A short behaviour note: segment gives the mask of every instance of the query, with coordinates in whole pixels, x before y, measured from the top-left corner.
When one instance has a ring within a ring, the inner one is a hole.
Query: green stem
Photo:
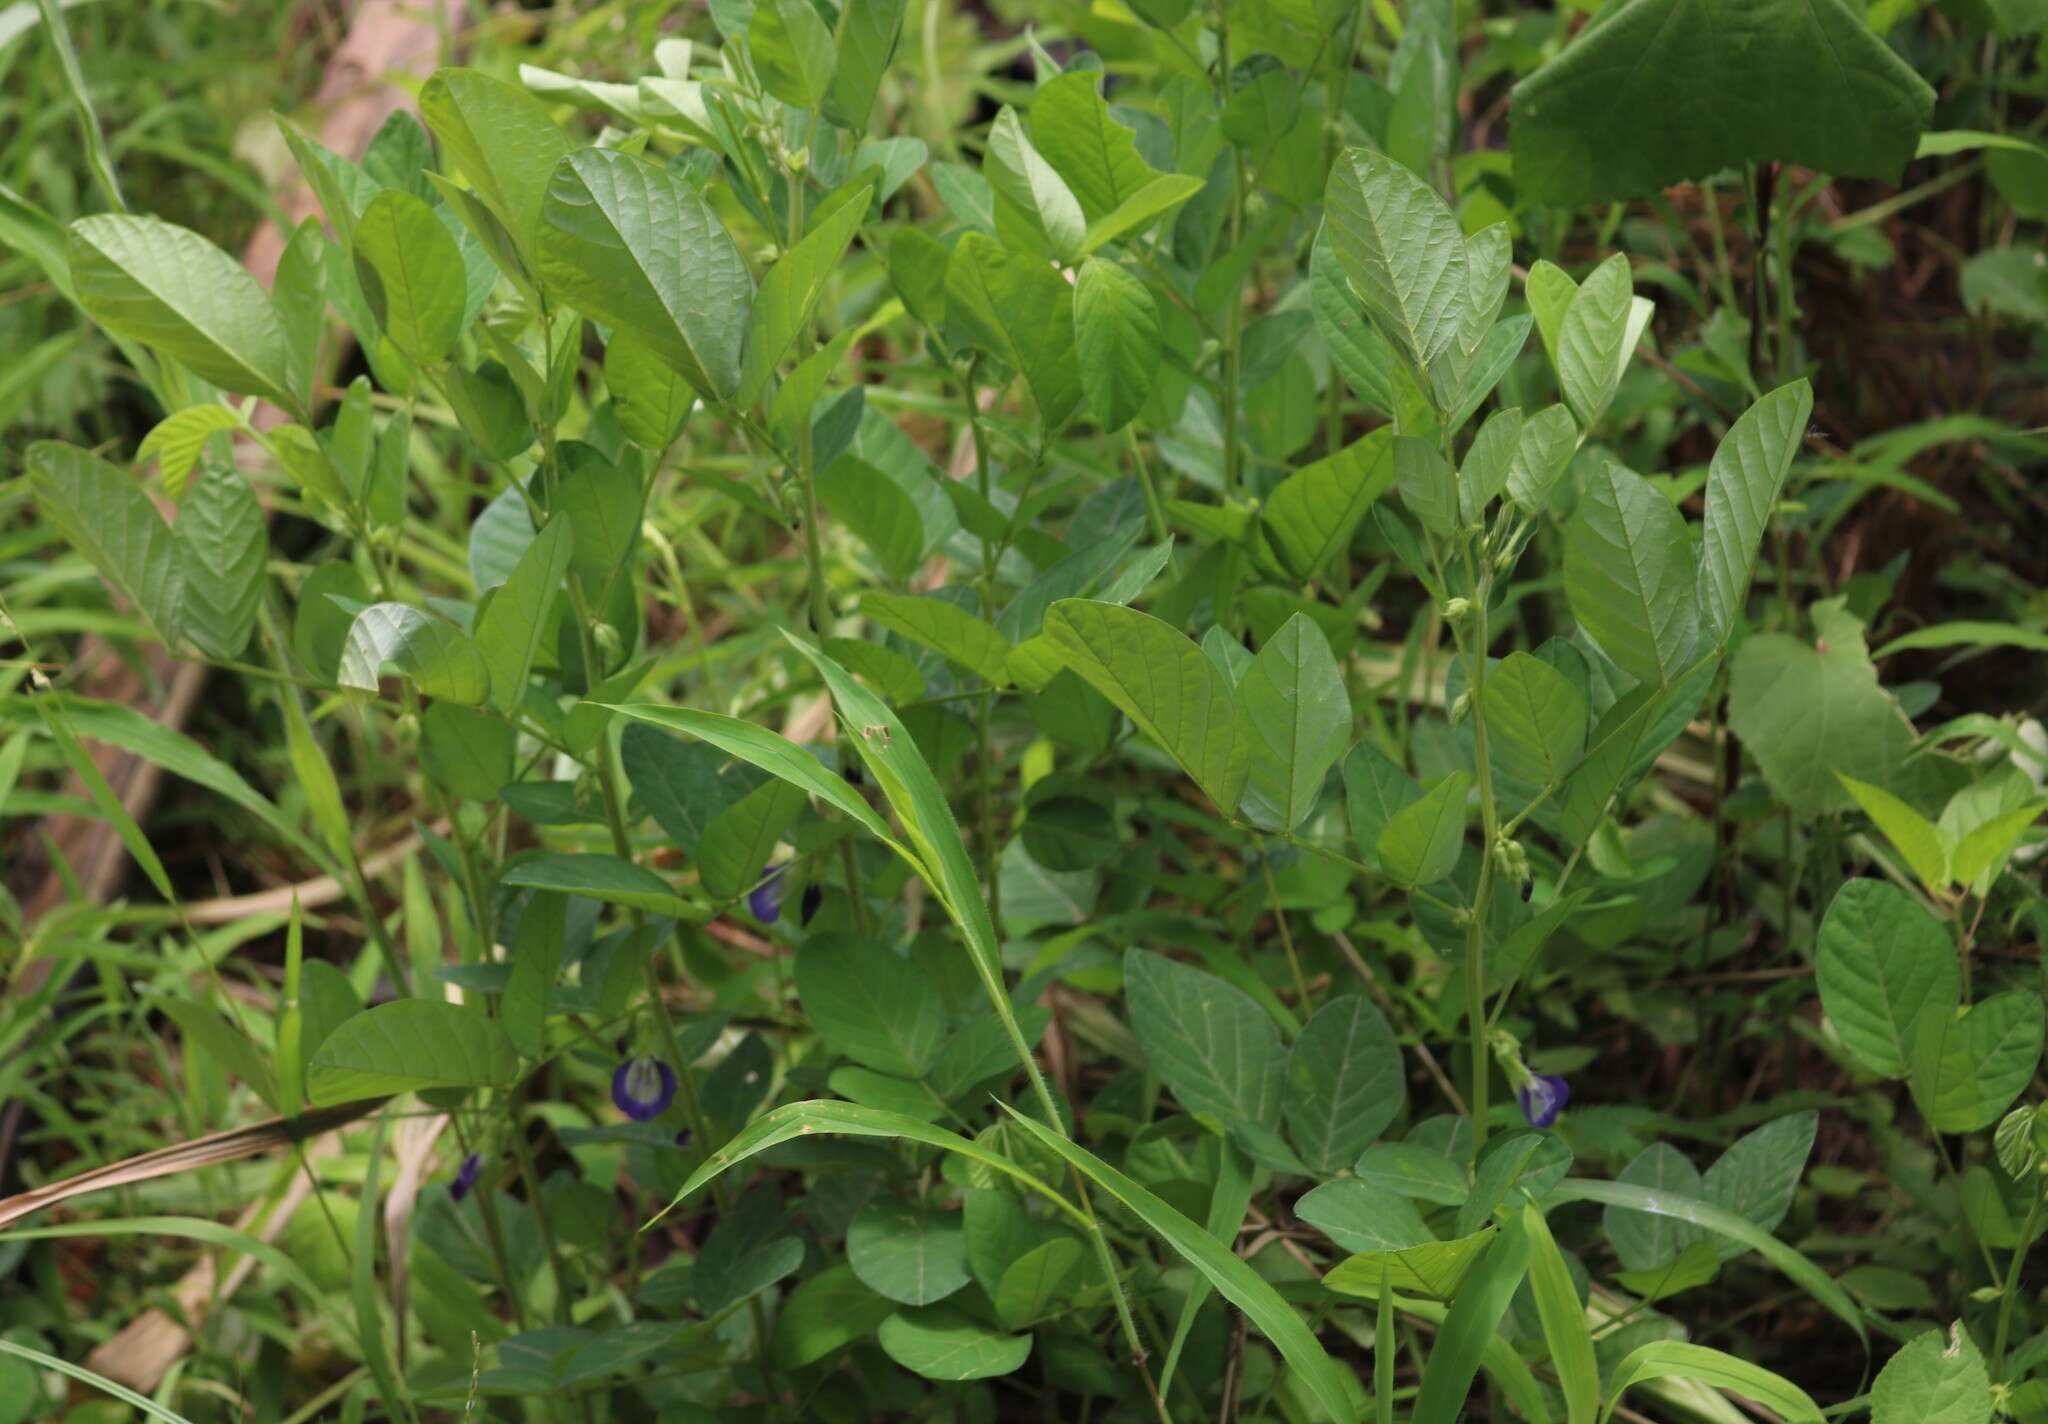
[[[1990,1377],[1994,1383],[2002,1382],[2005,1356],[2014,1306],[2016,1301],[2022,1268],[2047,1196],[2037,1182],[2037,1189],[2021,1229],[2002,1290],[1999,1312],[1990,1364]]]

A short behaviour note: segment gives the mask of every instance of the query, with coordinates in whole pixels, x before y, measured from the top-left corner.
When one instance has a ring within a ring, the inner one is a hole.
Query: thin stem
[[[2037,1189],[2020,1231],[2003,1287],[1989,1373],[1994,1384],[2002,1382],[2005,1356],[2014,1306],[2016,1301],[2022,1268],[2048,1195],[2037,1181]]]
[[[1280,905],[1277,885],[1271,867],[1271,856],[1263,844],[1260,848],[1260,863],[1269,902],[1277,924],[1303,1013],[1308,1014],[1311,1009],[1310,995],[1284,909]]]

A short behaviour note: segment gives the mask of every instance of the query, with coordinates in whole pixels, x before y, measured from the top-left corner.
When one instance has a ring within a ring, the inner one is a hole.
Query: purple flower
[[[633,1121],[647,1121],[660,1116],[672,1103],[677,1085],[676,1074],[668,1065],[644,1054],[627,1060],[615,1071],[612,1081],[612,1098],[618,1109]]]
[[[1533,1076],[1517,1090],[1517,1096],[1522,1111],[1530,1126],[1540,1130],[1550,1128],[1569,1099],[1570,1093],[1569,1084],[1563,1076],[1539,1074]]]
[[[483,1160],[481,1154],[473,1152],[464,1157],[450,1187],[450,1195],[453,1200],[460,1201],[472,1190],[480,1175]]]
[[[787,865],[779,865],[769,870],[760,882],[747,896],[748,908],[762,924],[773,924],[779,919],[783,892],[782,879],[787,869]]]

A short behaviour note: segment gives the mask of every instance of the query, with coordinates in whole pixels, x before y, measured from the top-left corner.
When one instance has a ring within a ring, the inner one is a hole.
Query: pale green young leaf
[[[524,253],[532,254],[543,205],[561,159],[577,147],[540,102],[521,88],[472,69],[444,68],[435,73],[420,92],[420,110],[446,158],[483,198]]]
[[[1247,784],[1241,810],[1255,823],[1285,832],[1293,830],[1314,811],[1327,773],[1348,744],[1352,716],[1349,696],[1335,659],[1319,626],[1297,612],[1263,645],[1235,689],[1236,704],[1251,735]]]
[[[1548,508],[1553,490],[1569,465],[1578,444],[1579,430],[1569,410],[1561,404],[1552,404],[1524,420],[1507,478],[1508,497],[1527,514],[1540,515]]]
[[[1145,613],[1108,603],[1070,598],[1054,604],[1045,616],[1044,627],[1067,666],[1106,697],[1179,763],[1223,815],[1234,813],[1246,784],[1250,736],[1225,681],[1195,644],[1171,626]]]
[[[1129,235],[1142,232],[1158,218],[1193,198],[1205,185],[1205,180],[1184,174],[1161,174],[1153,178],[1109,212],[1091,222],[1084,234],[1080,249],[1083,255],[1092,253],[1109,243]]]
[[[1472,781],[1465,771],[1455,771],[1425,791],[1422,797],[1394,813],[1379,832],[1376,845],[1380,865],[1388,878],[1405,887],[1433,885],[1449,876],[1463,847],[1467,797]]]
[[[574,538],[569,515],[558,512],[521,552],[508,578],[493,592],[476,617],[474,639],[477,650],[488,669],[491,706],[508,715],[523,697],[537,650],[552,625],[550,615],[569,567]],[[526,518],[523,506],[514,512],[521,521]]]
[[[1558,670],[1532,655],[1518,651],[1509,655],[1487,674],[1482,692],[1494,759],[1507,774],[1540,787],[1559,784],[1577,763],[1584,750],[1589,712],[1584,693]]]
[[[871,593],[864,596],[859,607],[863,615],[921,645],[933,649],[994,686],[1005,686],[1009,681],[1004,662],[1011,648],[1007,640],[990,624],[955,603],[940,597]]]
[[[391,342],[416,363],[433,366],[446,356],[460,335],[464,316],[465,282],[462,255],[446,226],[423,200],[402,189],[386,189],[375,197],[356,221],[352,246],[358,284],[373,316]]]
[[[1581,507],[1566,528],[1564,586],[1570,606],[1580,625],[1624,672],[1653,687],[1668,683],[1694,662],[1698,623],[1693,547],[1680,512],[1644,479],[1609,459],[1587,478]]]
[[[165,643],[174,645],[180,634],[184,588],[173,532],[141,487],[127,473],[90,452],[60,442],[42,441],[28,447],[29,487],[42,514],[150,624]]]
[[[1113,117],[1099,91],[1099,75],[1079,70],[1052,79],[1033,93],[1029,115],[1030,136],[1037,149],[1056,170],[1077,199],[1088,224],[1097,224],[1132,200],[1162,176],[1139,155],[1134,130]]]
[[[738,390],[754,292],[752,279],[736,246],[707,202],[680,177],[642,158],[616,150],[584,150],[562,160],[547,191],[537,227],[538,269],[542,281],[570,306],[637,334],[708,401],[729,400]]]
[[[1929,1330],[1912,1338],[1888,1360],[1871,1387],[1871,1424],[1989,1424],[1994,1412],[1994,1397],[1984,1358],[1971,1336],[1958,1321],[1946,1330]]]
[[[1326,196],[1326,222],[1330,225],[1332,245],[1355,294],[1381,332],[1419,372],[1456,341],[1466,306],[1467,243],[1456,219],[1440,197],[1409,170],[1380,152],[1349,148],[1333,164]]]
[[[479,1008],[415,997],[377,1005],[343,1022],[314,1050],[307,1077],[308,1100],[314,1107],[438,1087],[499,1088],[513,1084],[519,1073],[519,1054],[503,1028]]]
[[[1951,882],[1950,860],[1953,848],[1939,828],[1898,797],[1881,788],[1837,772],[1838,779],[1857,804],[1900,853],[1929,892],[1945,893]]]
[[[855,196],[837,205],[794,247],[784,254],[766,274],[754,299],[742,373],[734,401],[743,408],[756,402],[786,353],[809,328],[816,307],[867,212],[871,191],[864,186]]]
[[[1318,577],[1338,551],[1349,545],[1361,517],[1394,482],[1393,438],[1390,427],[1382,427],[1339,451],[1291,473],[1276,486],[1264,505],[1261,527],[1280,565],[1304,583]]]
[[[1574,294],[1561,322],[1557,340],[1557,377],[1566,401],[1583,426],[1594,429],[1616,390],[1625,360],[1633,297],[1630,264],[1625,254],[1614,254],[1592,272]]]
[[[1246,1122],[1272,1128],[1279,1124],[1286,1062],[1276,1023],[1243,992],[1215,977],[1161,956],[1132,948],[1124,953],[1124,984],[1133,1031],[1150,1067],[1188,1110],[1217,1117],[1225,1123]]]
[[[1819,929],[1816,957],[1816,977],[1823,1010],[1844,1046],[1867,1070],[1887,1078],[1904,1078],[1912,1061],[1912,1039],[1922,1007],[1936,1004],[1952,1017],[1960,1002],[1960,980],[1953,943],[1943,925],[1915,898],[1882,879],[1860,878],[1848,881],[1836,892]]]
[[[1038,152],[1014,109],[1004,105],[990,130],[983,170],[1000,203],[1008,203],[1055,258],[1070,262],[1080,257],[1087,222],[1081,204],[1058,171]]]
[[[1560,370],[1560,344],[1565,316],[1579,289],[1579,283],[1560,267],[1547,259],[1539,259],[1530,268],[1524,291],[1544,344],[1547,357],[1554,372]]]
[[[1953,848],[1950,868],[1955,879],[1963,888],[1975,887],[1980,877],[2010,854],[2025,833],[2048,807],[2048,802],[2035,801],[1995,816],[1968,831]]]
[[[1445,1241],[1429,1240],[1410,1246],[1375,1250],[1347,1258],[1324,1275],[1323,1284],[1330,1289],[1346,1295],[1376,1296],[1384,1279],[1389,1289],[1445,1300],[1455,1297],[1474,1265],[1498,1236],[1497,1229],[1490,1226],[1477,1233]]]
[[[77,299],[88,315],[117,335],[176,359],[207,381],[235,393],[262,397],[291,409],[298,405],[290,393],[292,360],[272,301],[239,262],[198,234],[152,216],[110,212],[82,219],[70,227],[67,251]]]
[[[1733,424],[1716,449],[1707,477],[1699,572],[1702,637],[1709,645],[1725,644],[1745,601],[1767,523],[1776,506],[1792,461],[1803,443],[1813,399],[1810,383],[1803,379],[1783,385],[1751,406]]]
[[[491,691],[491,669],[473,641],[450,621],[400,603],[376,603],[362,610],[355,618],[342,651],[337,680],[342,687],[375,692],[384,666],[392,663],[414,682],[424,695],[476,706],[485,702]]]
[[[253,490],[239,471],[228,469],[212,472],[188,494],[171,533],[183,587],[181,622],[184,633],[204,654],[225,660],[239,657],[253,635],[265,585],[268,540],[263,512]]]
[[[156,456],[165,492],[175,499],[181,499],[192,471],[209,440],[218,433],[246,428],[234,407],[218,402],[208,402],[174,411],[151,429],[137,449],[136,460],[138,464]]]
[[[1160,320],[1156,303],[1144,283],[1116,264],[1090,256],[1079,269],[1073,297],[1076,349],[1083,389],[1092,418],[1105,431],[1119,430],[1136,417],[1149,398],[1161,356]]]

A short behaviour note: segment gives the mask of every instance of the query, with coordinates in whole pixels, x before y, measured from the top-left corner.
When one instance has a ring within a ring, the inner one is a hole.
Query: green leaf
[[[856,195],[838,204],[770,269],[754,299],[743,369],[735,400],[741,407],[750,406],[759,398],[775,370],[794,342],[809,329],[816,307],[867,212],[872,194],[864,185]]]
[[[1410,1200],[1382,1186],[1353,1178],[1339,1178],[1316,1188],[1299,1198],[1293,1214],[1317,1228],[1344,1250],[1366,1254],[1399,1251],[1435,1243],[1435,1239]]]
[[[1294,1146],[1305,1163],[1325,1175],[1349,1167],[1406,1107],[1406,1083],[1399,1043],[1381,1011],[1360,995],[1345,995],[1326,1002],[1305,1025],[1288,1055],[1285,1115]]]
[[[1391,415],[1396,406],[1393,371],[1398,359],[1388,342],[1360,309],[1332,245],[1330,225],[1319,226],[1311,252],[1310,279],[1311,303],[1316,324],[1335,365],[1354,395],[1372,408]]]
[[[1788,1212],[1813,1145],[1819,1114],[1810,1110],[1775,1119],[1741,1137],[1710,1166],[1701,1179],[1701,1197],[1719,1207],[1748,1220],[1766,1233],[1775,1230]],[[1740,1243],[1725,1241],[1718,1248],[1723,1260],[1740,1256],[1746,1248]]]
[[[1162,177],[1139,154],[1134,130],[1114,118],[1098,90],[1099,74],[1078,69],[1041,85],[1032,96],[1029,116],[1031,139],[1078,201],[1086,221],[1095,224],[1122,207]]]
[[[1579,432],[1569,410],[1561,404],[1553,404],[1525,419],[1508,475],[1507,488],[1510,499],[1527,514],[1540,515],[1548,508],[1553,490],[1568,467],[1578,444]]]
[[[480,1009],[436,1000],[404,999],[372,1007],[340,1024],[314,1051],[306,1085],[310,1104],[319,1107],[373,1097],[442,1087],[497,1088],[510,1086],[519,1074],[519,1055],[503,1029]]]
[[[1810,383],[1803,378],[1772,391],[1740,416],[1717,447],[1707,477],[1699,572],[1700,621],[1703,640],[1712,645],[1725,644],[1745,603],[1766,525],[1778,502],[1789,469],[1804,440],[1813,400]]]
[[[551,117],[546,107],[525,90],[475,70],[447,67],[436,72],[420,92],[420,110],[450,164],[475,188],[521,250],[532,255],[542,211],[560,160],[577,147]]]
[[[1405,887],[1432,885],[1447,878],[1455,866],[1464,843],[1467,794],[1472,784],[1469,774],[1457,770],[1427,789],[1422,797],[1393,814],[1378,834],[1376,847],[1381,867],[1388,878]]]
[[[966,1286],[970,1280],[960,1213],[914,1205],[893,1196],[879,1196],[868,1201],[854,1218],[846,1233],[847,1257],[857,1276],[872,1290],[900,1304],[916,1306],[934,1304]]]
[[[1414,1424],[1455,1424],[1464,1417],[1468,1394],[1488,1345],[1495,1340],[1502,1319],[1529,1268],[1530,1243],[1519,1222],[1511,1219],[1508,1228],[1499,1232],[1457,1290],[1425,1364],[1411,1419]]]
[[[1394,480],[1406,509],[1426,530],[1443,538],[1450,538],[1460,528],[1458,479],[1434,442],[1412,435],[1396,435],[1392,442]]]
[[[1090,223],[1079,248],[1083,255],[1093,253],[1109,243],[1144,230],[1156,219],[1191,199],[1206,186],[1204,180],[1185,174],[1164,174],[1154,177],[1110,212]]]
[[[905,0],[870,0],[864,4],[842,6],[834,35],[835,61],[831,84],[824,101],[825,116],[841,127],[857,133],[865,130],[878,88],[896,49],[904,20]]]
[[[1316,808],[1329,769],[1347,748],[1352,720],[1350,699],[1335,659],[1319,626],[1298,611],[1263,645],[1240,680],[1234,694],[1242,720],[1251,733],[1247,782],[1241,811],[1254,822],[1286,833],[1301,824]]]
[[[1348,148],[1332,166],[1325,203],[1332,245],[1355,295],[1384,337],[1420,372],[1455,342],[1465,309],[1467,250],[1459,223],[1440,197],[1412,172],[1382,153]]]
[[[699,843],[697,857],[701,884],[714,899],[731,900],[747,892],[760,882],[763,871],[775,848],[807,805],[805,793],[785,782],[769,779],[716,813]]]
[[[1583,755],[1589,712],[1584,692],[1553,667],[1528,653],[1516,652],[1503,659],[1484,679],[1483,694],[1492,754],[1500,767],[1510,776],[1543,787],[1561,783]]]
[[[812,934],[798,950],[794,966],[795,983],[806,1017],[833,1049],[872,1069],[909,1078],[920,1078],[932,1067],[944,1036],[944,1004],[930,978],[903,955],[877,941],[834,934]]]
[[[280,1102],[277,1082],[262,1048],[207,1004],[166,998],[154,1005],[178,1026],[187,1054],[210,1056],[253,1091],[267,1105],[276,1110]]]
[[[1566,1402],[1568,1424],[1593,1424],[1600,1399],[1598,1365],[1585,1307],[1566,1262],[1549,1229],[1541,1210],[1532,1202],[1525,1202],[1520,1219],[1531,1246],[1529,1267],[1530,1285],[1553,1366]]]
[[[832,33],[809,0],[757,0],[747,32],[747,47],[762,87],[772,96],[797,109],[817,110],[830,89],[836,57]]]
[[[1002,687],[1010,682],[1005,664],[1011,645],[993,626],[949,600],[938,597],[870,593],[863,596],[859,609],[863,615],[923,646],[933,649],[992,685]]]
[[[507,1035],[519,1052],[530,1058],[540,1058],[545,1046],[545,1026],[565,950],[568,896],[544,889],[531,895],[519,915],[512,948],[511,974],[501,1001],[501,1020]]]
[[[1767,1409],[1788,1424],[1821,1424],[1825,1417],[1811,1397],[1783,1377],[1747,1361],[1707,1347],[1667,1340],[1652,1342],[1633,1351],[1616,1366],[1607,1384],[1608,1408],[1611,1413],[1626,1390],[1639,1383],[1654,1379],[1681,1378],[1735,1393]]]
[[[842,1348],[868,1336],[895,1312],[895,1306],[862,1285],[843,1261],[830,1266],[799,1283],[782,1302],[776,1314],[770,1345],[776,1367],[793,1371],[818,1362]]]
[[[764,1187],[750,1192],[723,1214],[691,1264],[688,1287],[699,1309],[708,1320],[754,1296],[800,1268],[806,1253],[803,1238],[792,1234],[779,1189]]]
[[[692,921],[708,918],[702,909],[681,898],[661,876],[631,861],[613,855],[593,853],[573,854],[545,853],[520,862],[506,869],[499,880],[502,885],[554,891]]]
[[[575,540],[569,516],[558,512],[528,543],[505,580],[476,614],[474,639],[477,651],[487,667],[491,690],[490,706],[509,715],[523,697],[537,650],[551,626],[550,614],[569,567]],[[526,517],[522,508],[517,517],[523,522]]]
[[[918,506],[893,480],[855,455],[842,456],[816,478],[819,499],[834,519],[848,527],[867,547],[889,578],[906,580],[921,564],[926,546],[926,529]]]
[[[231,392],[262,397],[290,409],[298,407],[290,392],[291,361],[283,329],[270,300],[240,263],[198,234],[152,216],[109,213],[81,219],[69,228],[67,253],[78,302],[94,320],[117,335],[174,358],[204,379]]]
[[[1261,1330],[1333,1419],[1346,1420],[1356,1417],[1345,1375],[1291,1305],[1234,1252],[1142,1186],[1082,1148],[1004,1105],[1014,1123],[1062,1158],[1143,1221],[1148,1228],[1194,1268]]]
[[[1174,758],[1224,815],[1233,813],[1246,785],[1250,736],[1226,684],[1199,648],[1167,623],[1135,610],[1103,602],[1069,599],[1055,603],[1045,616],[1044,627],[1066,665],[1103,695]]]
[[[1337,452],[1296,471],[1280,482],[1265,503],[1261,526],[1282,566],[1300,582],[1316,579],[1339,551],[1348,548],[1359,521],[1376,500],[1395,483],[1392,428],[1383,427]]]
[[[1913,897],[1881,879],[1861,878],[1845,882],[1830,904],[1817,936],[1816,975],[1823,1009],[1845,1047],[1868,1070],[1886,1078],[1904,1078],[1912,1061],[1912,1039],[1922,1007],[1935,1004],[1951,1016],[1960,1003],[1960,981],[1954,946],[1942,924]]]
[[[236,470],[227,468],[202,479],[186,498],[172,532],[183,592],[179,615],[184,634],[207,655],[226,660],[238,658],[247,646],[255,627],[265,585],[268,543],[263,511],[246,479]]]
[[[1638,1271],[1663,1268],[1695,1244],[1703,1244],[1718,1257],[1718,1249],[1701,1228],[1687,1221],[1609,1205],[1603,1213],[1603,1226],[1623,1265]],[[1625,1166],[1618,1179],[1623,1185],[1698,1199],[1703,1195],[1701,1174],[1688,1157],[1666,1142],[1651,1143]]]
[[[1488,507],[1505,487],[1518,449],[1524,420],[1520,408],[1512,407],[1495,412],[1479,430],[1460,467],[1458,480],[1462,508],[1467,524],[1483,520]]]
[[[450,621],[399,603],[376,603],[358,613],[342,651],[337,680],[343,687],[375,692],[384,666],[392,663],[413,680],[423,695],[480,706],[490,694],[490,668],[472,640]]]
[[[1469,1188],[1463,1168],[1441,1152],[1412,1142],[1374,1144],[1362,1154],[1354,1169],[1361,1180],[1407,1198],[1442,1205],[1460,1205],[1468,1198]]]
[[[1940,829],[1890,792],[1837,772],[1838,779],[1860,807],[1905,859],[1926,888],[1937,894],[1946,891],[1951,882],[1950,862],[1951,848]]]
[[[1009,1335],[980,1321],[955,1307],[942,1305],[895,1313],[881,1323],[877,1338],[884,1353],[904,1368],[922,1377],[943,1381],[970,1381],[1007,1375],[1020,1368],[1031,1353],[1032,1335]]]
[[[420,761],[430,780],[454,797],[488,803],[497,800],[502,789],[513,779],[518,734],[512,724],[498,715],[443,700],[428,706],[421,718]]]
[[[1134,419],[1148,401],[1161,357],[1160,317],[1151,293],[1142,282],[1114,263],[1090,256],[1079,269],[1073,299],[1077,359],[1090,414],[1104,431],[1118,430]]]
[[[2035,801],[1994,817],[1972,829],[1955,845],[1951,859],[1951,870],[1956,882],[1965,887],[1973,887],[1982,876],[2011,852],[2025,833],[2048,807],[2048,802]]]
[[[585,150],[564,158],[548,190],[538,227],[538,270],[545,285],[578,310],[634,332],[709,401],[726,401],[738,391],[754,285],[737,248],[706,201],[682,179],[646,160],[618,150]]]
[[[1872,1424],[1990,1424],[1995,1402],[1985,1362],[1974,1341],[1958,1322],[1947,1331],[1929,1330],[1914,1337],[1892,1356],[1873,1382],[1870,1399]]]
[[[1978,648],[2015,647],[2035,652],[2048,652],[2048,633],[2011,624],[1965,620],[1925,626],[1891,640],[1871,656],[1883,658],[1902,651],[1962,647]]]
[[[2043,1004],[2036,990],[2011,990],[1983,1000],[1958,1017],[1952,1007],[1935,1001],[1921,1009],[1912,1038],[1909,1083],[1915,1103],[1935,1131],[1954,1133],[1976,1132],[1993,1124],[2031,1080],[2041,1061],[2043,1038]]]
[[[1080,257],[1087,221],[1078,199],[1056,169],[1038,152],[1013,107],[1003,106],[989,132],[983,170],[998,201],[998,228],[1005,231],[1005,210],[1012,211],[1030,236],[1065,263]]]
[[[973,231],[962,236],[949,259],[946,277],[946,324],[968,345],[979,347],[1025,377],[1044,426],[1051,429],[1065,425],[1084,400],[1076,356],[1073,292],[1063,278],[1043,261],[1010,253],[994,240]]]
[[[372,314],[393,345],[416,363],[432,365],[446,357],[462,331],[466,290],[462,255],[448,229],[424,201],[402,189],[385,189],[374,198],[356,221],[352,243],[356,277]]]
[[[1582,425],[1592,430],[1612,398],[1629,354],[1626,346],[1633,295],[1629,260],[1621,253],[1605,260],[1578,288],[1564,314],[1557,341],[1557,377],[1566,401]]]
[[[1081,1269],[1087,1252],[1081,1243],[1071,1237],[1057,1237],[1030,1249],[1004,1269],[993,1298],[998,1317],[1010,1328],[1023,1329],[1056,1313],[1071,1278]]]
[[[1189,1111],[1213,1115],[1226,1123],[1247,1122],[1270,1128],[1279,1126],[1285,1063],[1277,1026],[1246,994],[1219,979],[1161,956],[1132,948],[1124,956],[1125,991],[1134,1034],[1151,1067]]]
[[[1568,208],[1637,197],[1730,169],[1777,160],[1835,175],[1897,181],[1933,111],[1934,91],[1867,25],[1860,11],[1838,0],[1767,0],[1745,12],[1739,26],[1710,0],[1628,0],[1601,13],[1563,53],[1519,84],[1514,91],[1511,142],[1518,190],[1529,201]]]
[[[605,383],[621,426],[629,437],[650,451],[665,450],[680,432],[695,403],[695,393],[687,380],[671,369],[649,342],[627,330],[615,330],[605,349],[604,368]]]
[[[238,412],[232,407],[220,402],[209,402],[177,410],[151,429],[137,449],[136,460],[138,464],[157,456],[164,489],[173,499],[181,498],[190,475],[207,443],[215,434],[246,428]]]
[[[150,624],[166,645],[174,645],[180,632],[184,595],[183,576],[173,533],[146,493],[128,474],[90,452],[58,442],[42,441],[28,447],[29,485],[41,513]]]
[[[1580,625],[1619,667],[1650,687],[1666,684],[1693,663],[1699,627],[1692,544],[1679,511],[1644,479],[1609,459],[1598,470],[1587,477],[1582,505],[1566,529],[1564,585],[1571,608]]]
[[[1893,698],[1881,687],[1864,643],[1862,627],[1840,600],[1826,600],[1809,609],[1818,635],[1812,642],[1777,633],[1753,635],[1744,640],[1729,668],[1729,725],[1753,755],[1776,798],[1805,820],[1855,804],[1838,778],[1845,774],[1877,786],[1894,781],[1912,748],[1913,733]]]

